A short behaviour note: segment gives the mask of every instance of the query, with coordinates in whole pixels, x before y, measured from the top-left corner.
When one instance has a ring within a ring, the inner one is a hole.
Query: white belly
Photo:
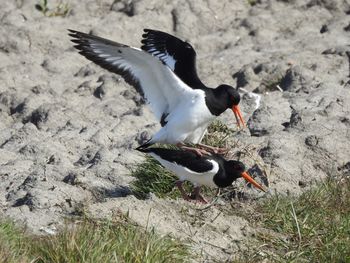
[[[198,90],[195,96],[186,100],[181,102],[166,118],[167,124],[163,127],[154,136],[152,141],[157,142],[175,144],[181,142],[193,143],[196,144],[200,142],[204,135],[208,126],[215,118],[215,116],[211,114],[205,103],[205,94],[203,90]]]

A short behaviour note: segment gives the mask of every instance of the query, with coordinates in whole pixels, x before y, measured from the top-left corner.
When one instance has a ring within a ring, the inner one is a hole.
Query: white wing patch
[[[117,54],[112,50],[105,50],[102,54],[101,47],[98,50],[98,56],[105,59],[105,61],[129,71],[139,82],[145,96],[157,118],[160,119],[164,112],[169,113],[180,101],[183,96],[189,95],[194,91],[184,83],[168,68],[161,63],[158,59],[147,53],[139,49],[128,47],[122,47],[118,49],[122,52]]]
[[[146,99],[149,103],[152,110],[156,117],[160,120],[163,113],[170,113],[174,108],[178,106],[181,101],[184,97],[191,96],[193,90],[177,77],[172,71],[170,66],[165,66],[159,58],[137,48],[130,47],[101,38],[74,31],[71,36],[76,39],[72,40],[79,45],[75,46],[80,50],[83,55],[94,62],[106,68],[119,74],[117,70],[122,70],[127,71],[128,79],[136,80],[143,92]],[[165,61],[174,67],[175,61],[171,56],[167,56]]]
[[[162,58],[161,58],[172,71],[174,71],[175,67],[176,60],[171,56],[168,53],[167,55]]]
[[[176,61],[173,56],[169,55],[169,53],[167,52],[161,52],[159,51],[155,48],[149,48],[147,52],[151,54],[156,57],[157,57],[162,61],[174,72],[175,66]]]

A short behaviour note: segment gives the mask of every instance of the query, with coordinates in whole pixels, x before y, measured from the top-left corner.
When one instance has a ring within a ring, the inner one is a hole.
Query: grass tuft
[[[247,1],[250,6],[255,6],[258,2],[258,0],[247,0]]]
[[[272,262],[350,262],[350,177],[345,177],[339,180],[337,179],[328,179],[315,189],[306,192],[297,198],[276,196],[256,208],[258,212],[257,221],[261,221],[265,230],[257,232],[258,243],[254,253],[250,252],[244,252],[244,259],[249,259],[256,262],[266,259]]]
[[[228,139],[234,134],[235,130],[230,128],[219,120],[214,120],[208,128],[208,131],[205,135],[202,141],[203,144],[209,145],[214,147],[218,147],[222,148],[227,147]]]
[[[166,169],[156,160],[150,156],[146,156],[145,161],[138,165],[132,172],[132,176],[136,178],[132,183],[131,187],[133,192],[137,198],[144,199],[148,197],[150,192],[154,193],[158,197],[163,198],[167,196],[175,198],[179,196],[173,190],[175,182],[178,178]]]
[[[154,233],[154,231],[147,231],[127,221],[121,222],[114,222],[105,220],[101,221],[93,221],[86,219],[76,224],[67,226],[68,227],[55,236],[35,237],[26,235],[23,231],[15,227],[13,223],[4,222],[0,222],[0,255],[3,262],[51,262],[55,263],[64,262],[137,262],[183,262],[187,261],[189,254],[188,249],[185,245],[169,236],[162,237]]]
[[[71,10],[68,3],[65,3],[61,1],[57,3],[55,7],[52,9],[51,10],[48,6],[48,0],[40,0],[36,5],[35,3],[35,8],[39,11],[45,16],[51,17],[54,16],[58,16],[65,17],[69,14]]]
[[[13,263],[17,262],[21,263],[22,262],[30,262],[26,256],[28,250],[28,246],[27,239],[24,234],[24,231],[16,227],[14,223],[8,220],[3,220],[5,221],[0,221],[0,261],[3,262]]]

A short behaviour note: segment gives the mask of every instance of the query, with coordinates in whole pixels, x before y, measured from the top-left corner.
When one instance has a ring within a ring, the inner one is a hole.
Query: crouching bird
[[[155,30],[145,29],[143,36],[141,49],[129,46],[99,37],[72,30],[68,31],[79,53],[103,68],[120,75],[145,98],[162,127],[144,146],[145,148],[155,143],[175,144],[184,149],[191,150],[200,155],[209,150],[216,150],[212,147],[200,144],[209,124],[218,116],[228,109],[232,109],[238,124],[241,128],[245,125],[238,105],[240,101],[240,94],[231,86],[222,84],[214,88],[210,88],[203,84],[197,75],[196,66],[196,52],[190,44],[164,32]],[[186,144],[197,144],[201,149],[190,147]]]
[[[206,203],[207,202],[204,197],[200,194],[200,189],[201,185],[222,188],[229,186],[237,179],[242,177],[247,181],[257,188],[265,192],[265,189],[259,184],[245,171],[245,167],[242,162],[233,160],[226,160],[221,156],[216,154],[199,156],[193,152],[179,149],[154,148],[152,147],[146,148],[138,147],[137,150],[148,154],[157,160],[166,168],[174,173],[179,179],[176,183],[176,185],[181,193],[182,197],[186,200],[190,200],[190,198],[186,193],[182,185],[185,180],[190,181],[194,186],[194,195],[196,200]]]

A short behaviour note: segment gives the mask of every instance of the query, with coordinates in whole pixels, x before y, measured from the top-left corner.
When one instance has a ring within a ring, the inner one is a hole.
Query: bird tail
[[[145,143],[137,147],[136,150],[140,151],[141,152],[149,152],[149,150],[147,148],[155,143],[152,142],[152,139],[149,140]]]

